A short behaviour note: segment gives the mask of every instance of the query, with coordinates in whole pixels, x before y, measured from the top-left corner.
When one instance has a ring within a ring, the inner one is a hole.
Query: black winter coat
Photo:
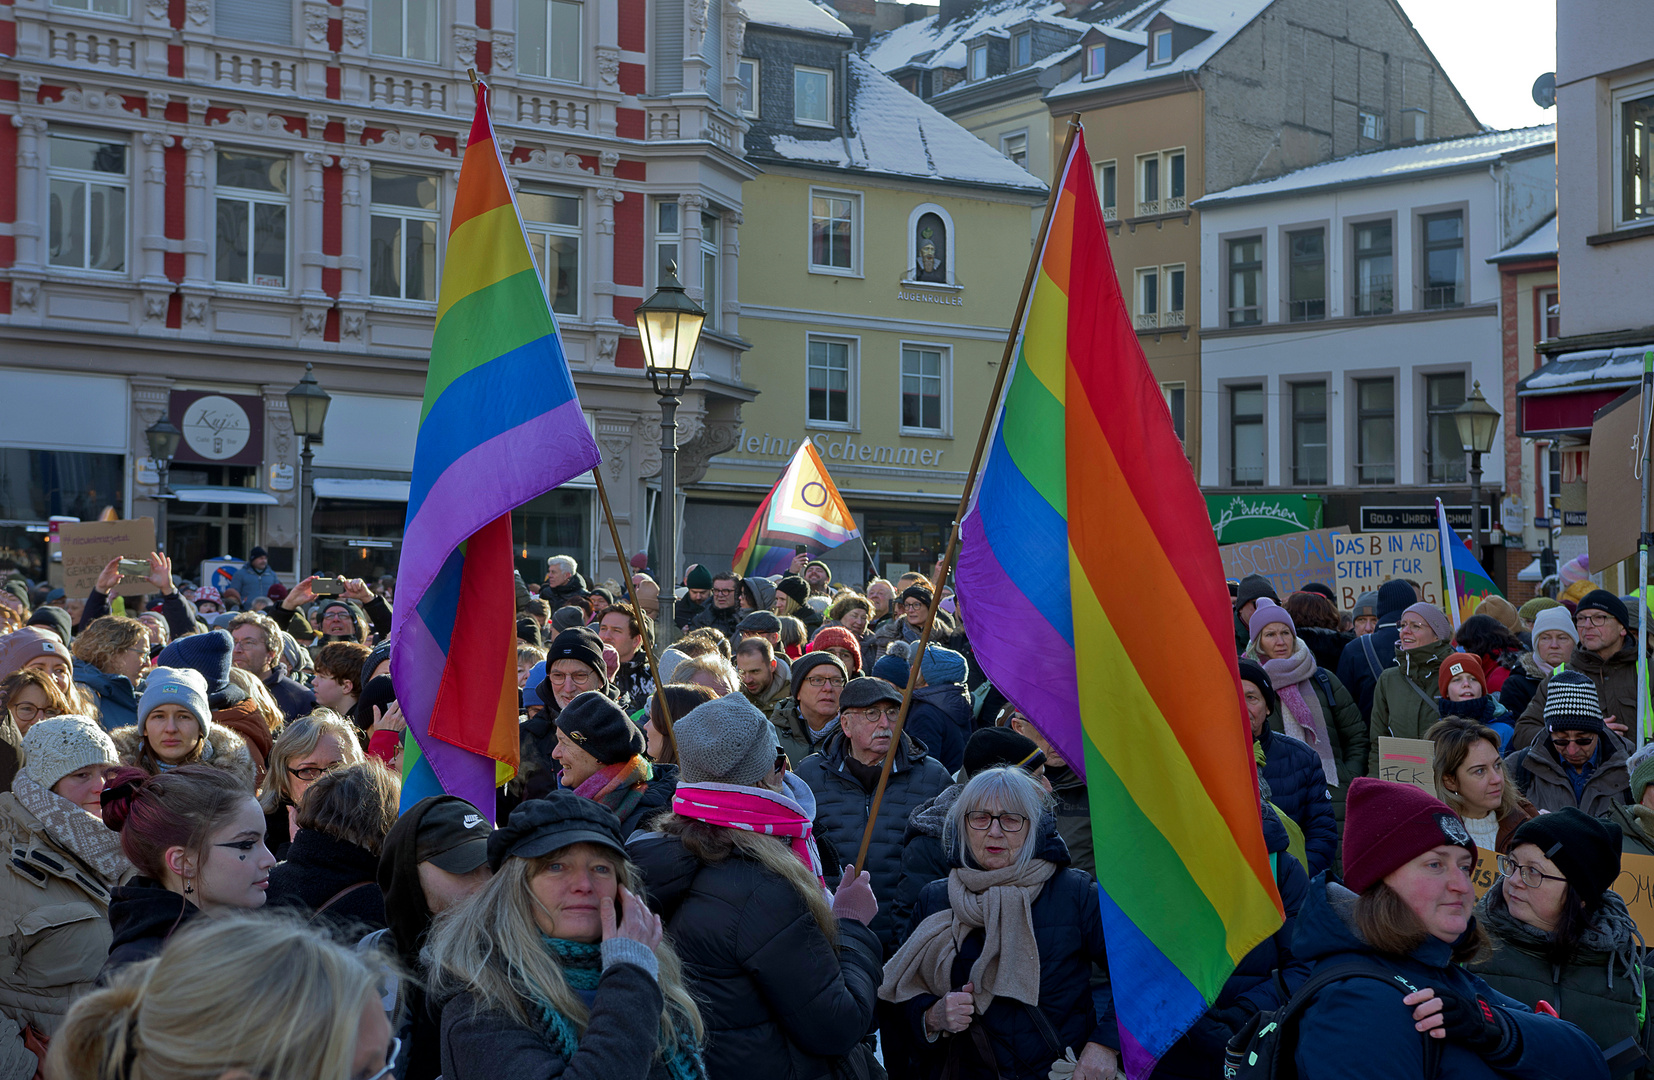
[[[1317,665],[1331,672],[1335,672],[1345,647],[1354,639],[1353,633],[1343,632],[1322,627],[1297,627],[1297,635],[1307,646],[1315,657]]]
[[[972,703],[963,683],[946,683],[921,687],[915,691],[904,730],[923,743],[930,755],[953,775],[963,766],[964,745],[971,731],[972,719]]]
[[[1335,673],[1338,679],[1355,699],[1364,720],[1370,720],[1373,698],[1379,673],[1395,664],[1395,650],[1399,639],[1398,618],[1416,601],[1412,587],[1398,580],[1384,583],[1378,590],[1377,627],[1370,637],[1379,672],[1374,672],[1361,638],[1357,637],[1346,645],[1337,661]]]
[[[137,875],[125,885],[113,888],[108,912],[113,934],[109,957],[96,979],[99,986],[106,985],[114,972],[129,964],[149,959],[157,955],[168,938],[189,920],[201,915],[200,909],[182,895],[169,891],[151,879]]]
[[[293,839],[284,862],[271,869],[267,903],[268,907],[296,909],[307,917],[315,913],[315,922],[349,934],[351,940],[387,925],[384,898],[376,879],[379,857],[365,849],[313,829],[300,829]],[[319,909],[338,896],[323,912]],[[359,885],[341,897],[341,891]]]
[[[660,914],[684,964],[686,981],[699,1004],[707,1032],[704,1059],[709,1080],[798,1080],[830,1076],[871,1027],[877,990],[882,978],[880,945],[870,930],[856,921],[837,919],[839,945],[835,951],[792,885],[753,861],[737,856],[718,864],[702,864],[673,836],[640,832],[628,845],[628,853],[643,874],[651,907]]]
[[[316,708],[316,698],[314,692],[282,673],[279,667],[262,680],[282,712],[285,720],[289,722],[314,712]]]
[[[1261,778],[1268,782],[1271,801],[1303,830],[1309,875],[1317,874],[1333,865],[1338,843],[1338,828],[1321,761],[1313,748],[1296,739],[1275,731],[1266,724],[1257,740],[1264,752],[1267,761],[1260,771]]]
[[[738,604],[726,609],[718,609],[710,604],[691,620],[690,628],[711,628],[722,632],[732,645],[736,643],[738,635],[736,628],[743,617],[747,614]]]

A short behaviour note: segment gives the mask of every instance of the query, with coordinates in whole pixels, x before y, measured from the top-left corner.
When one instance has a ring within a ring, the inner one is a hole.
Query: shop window
[[[125,459],[122,455],[20,448],[0,448],[0,577],[13,568],[38,581],[47,579],[48,519],[54,516],[70,516],[86,521],[95,521],[106,507],[120,508],[124,497]]]

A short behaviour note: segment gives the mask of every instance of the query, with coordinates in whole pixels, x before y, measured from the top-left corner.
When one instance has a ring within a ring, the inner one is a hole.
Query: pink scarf
[[[763,788],[709,782],[705,783],[678,783],[671,808],[678,815],[714,825],[790,838],[790,847],[801,863],[825,885],[823,869],[813,835],[811,820],[799,803],[786,795]]]

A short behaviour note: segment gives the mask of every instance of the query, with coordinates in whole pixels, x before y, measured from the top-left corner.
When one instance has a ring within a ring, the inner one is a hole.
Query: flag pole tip
[[[474,68],[467,67],[466,72],[472,86],[474,90],[479,87],[480,83]]]

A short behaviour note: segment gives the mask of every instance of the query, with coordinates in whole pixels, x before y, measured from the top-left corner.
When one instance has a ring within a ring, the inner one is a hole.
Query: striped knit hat
[[[1549,731],[1587,731],[1606,736],[1607,732],[1596,688],[1590,679],[1577,671],[1563,670],[1552,675],[1545,685],[1546,698],[1543,713],[1544,723]]]

